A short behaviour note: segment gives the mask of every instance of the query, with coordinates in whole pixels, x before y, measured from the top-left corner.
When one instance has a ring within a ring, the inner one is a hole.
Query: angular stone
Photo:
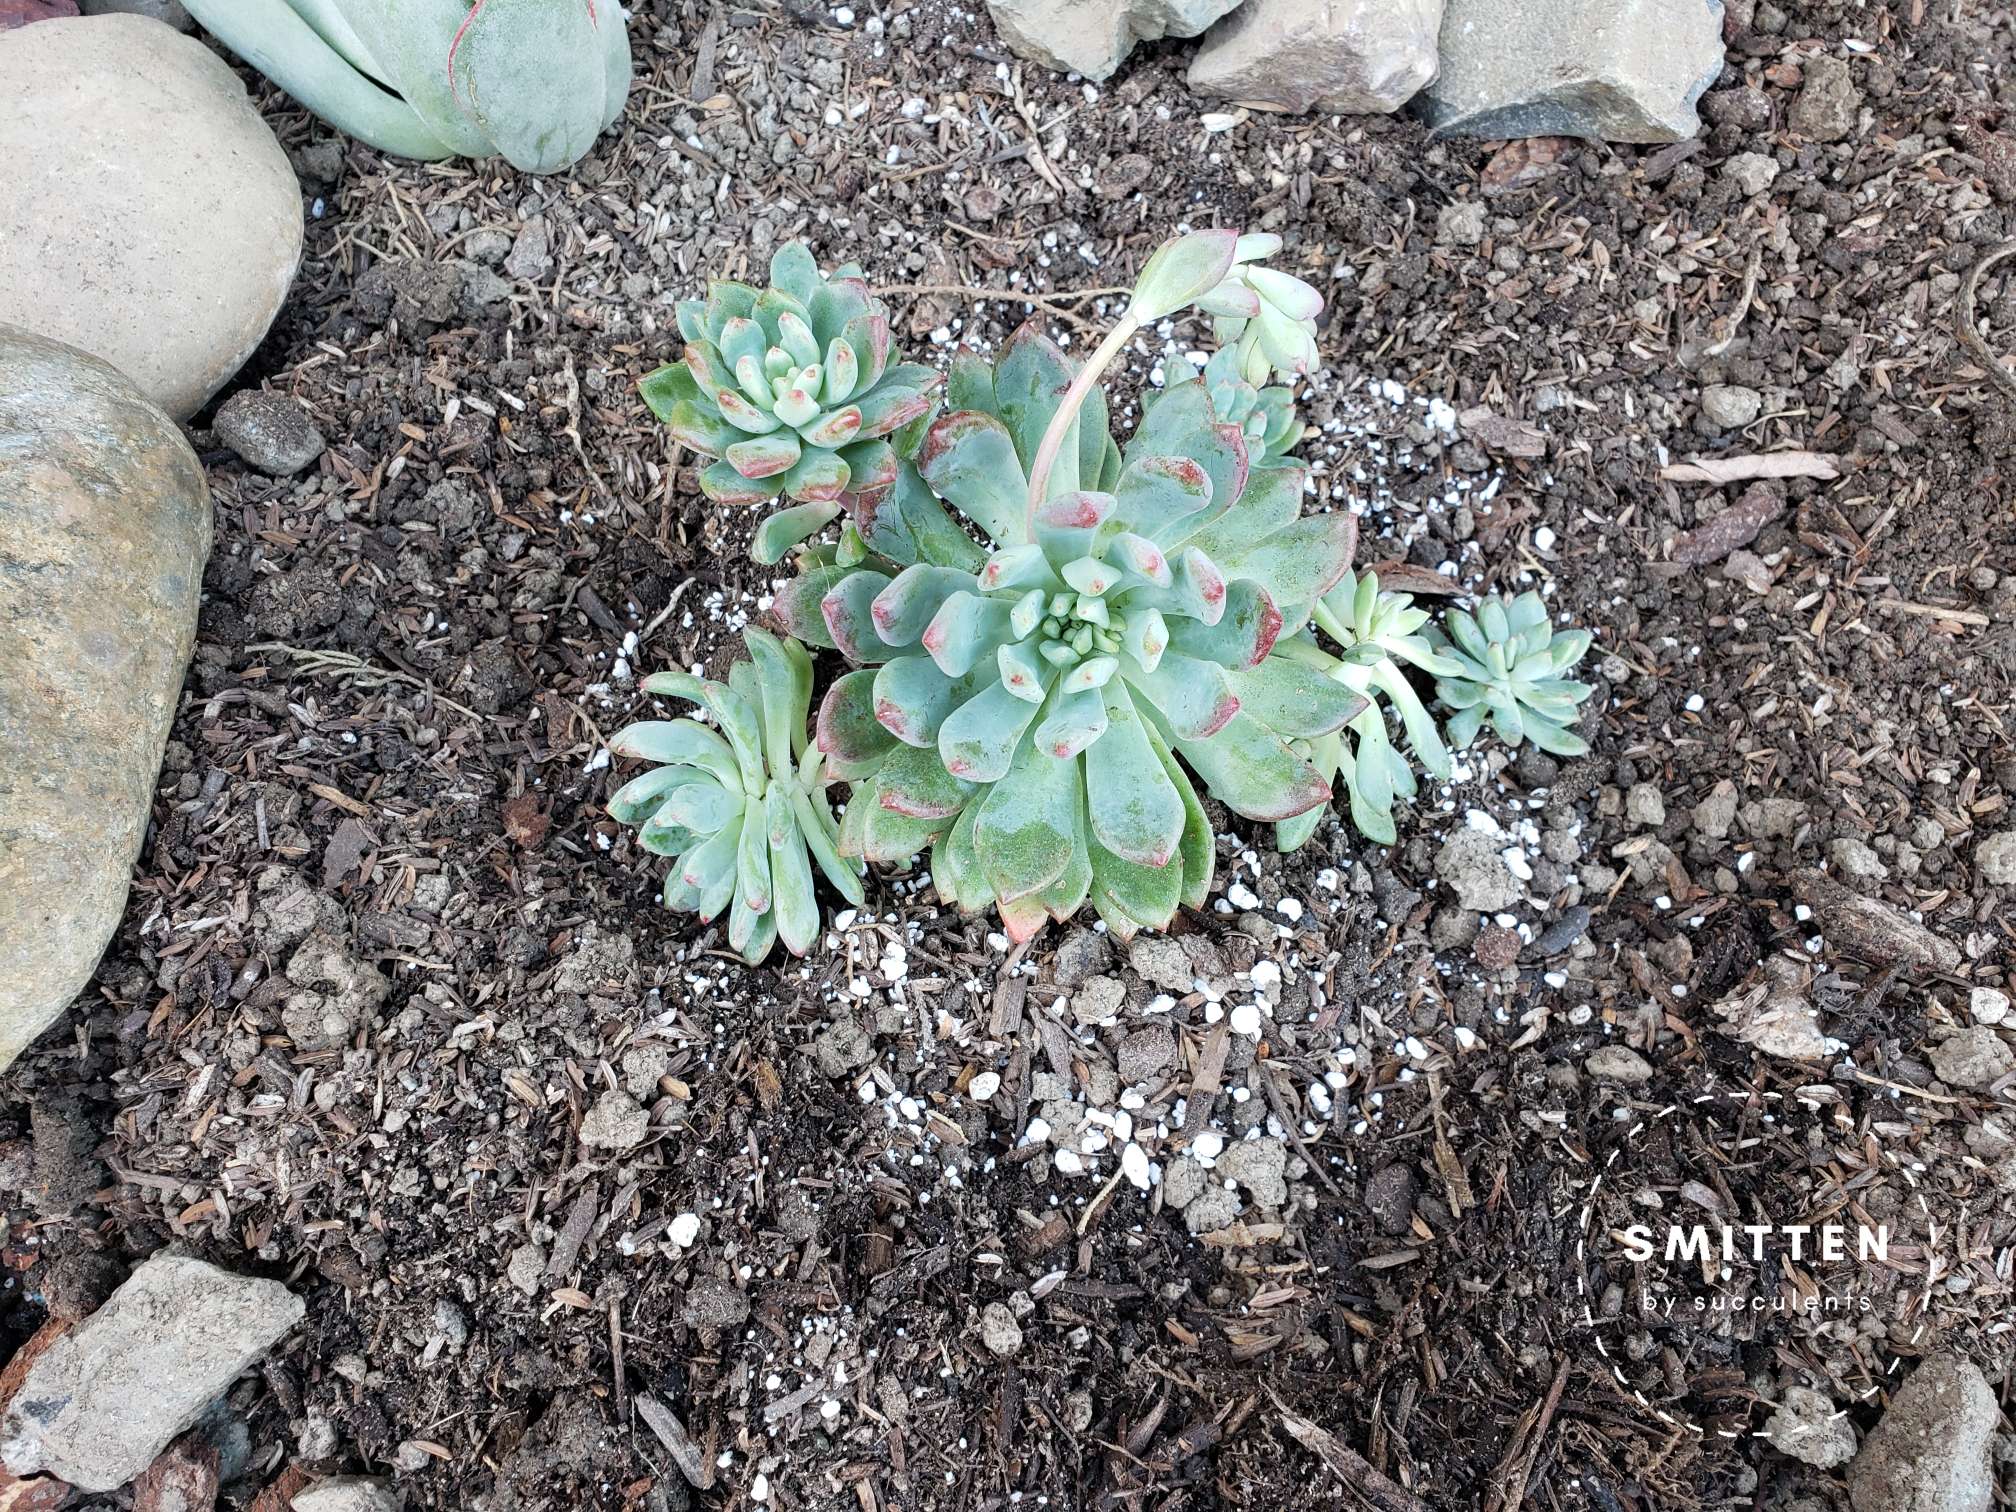
[[[1389,113],[1400,108],[1435,76],[1443,0],[1246,0],[1210,31],[1189,72],[1187,81],[1196,92],[1263,108],[1287,111],[1359,114]]]
[[[1238,4],[1240,0],[989,0],[988,7],[1002,40],[1017,54],[1056,69],[1072,71],[1098,83],[1110,76],[1139,41],[1195,37]]]
[[[192,643],[213,522],[203,470],[175,424],[110,365],[69,347],[0,324],[0,581],[6,584],[0,635],[0,846],[0,1069],[4,1069],[84,988],[125,907],[129,873],[140,851],[160,761]]]
[[[135,1477],[305,1314],[303,1302],[278,1282],[238,1276],[190,1257],[158,1254],[139,1267],[104,1305],[35,1360],[0,1425],[0,1458],[16,1476],[47,1471],[86,1491],[111,1491]]]
[[[1805,1386],[1789,1386],[1768,1421],[1764,1435],[1780,1453],[1822,1469],[1831,1469],[1847,1462],[1856,1451],[1855,1432],[1845,1413],[1838,1412],[1830,1398]]]
[[[1855,1512],[1988,1512],[1994,1485],[1989,1455],[2000,1416],[1996,1395],[1974,1363],[1958,1356],[1936,1356],[1923,1362],[1898,1391],[1846,1471],[1850,1503]]]
[[[121,14],[45,22],[0,37],[0,164],[0,320],[75,345],[116,365],[176,420],[185,419],[207,401],[256,349],[282,304],[299,262],[303,237],[300,188],[285,154],[229,66],[203,44],[148,16]]]
[[[216,419],[217,436],[249,465],[271,476],[292,476],[312,465],[326,447],[325,439],[296,401],[284,395],[249,389],[231,396],[220,406]]]
[[[1792,132],[1815,142],[1833,142],[1850,135],[1857,123],[1863,96],[1854,84],[1850,65],[1844,60],[1823,54],[1805,63],[1803,85],[1789,112],[1787,123]]]
[[[1930,1050],[1929,1055],[1935,1073],[1948,1085],[1985,1092],[2016,1069],[2016,1056],[1993,1028],[1985,1025],[1974,1025],[1956,1032]]]
[[[1438,134],[1495,137],[1562,135],[1617,142],[1659,142],[1689,139],[1699,130],[1695,104],[1723,69],[1722,0],[1488,0],[1447,0],[1440,36],[1440,74],[1423,97],[1423,114]]]

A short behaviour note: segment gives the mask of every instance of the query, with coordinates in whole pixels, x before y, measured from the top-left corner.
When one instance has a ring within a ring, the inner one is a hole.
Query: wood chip
[[[713,1463],[699,1444],[693,1439],[680,1419],[671,1409],[649,1395],[640,1394],[632,1398],[638,1413],[672,1457],[681,1474],[694,1489],[705,1490],[710,1489],[714,1479]]]
[[[1809,478],[1832,480],[1841,476],[1834,457],[1808,451],[1786,451],[1718,459],[1697,459],[1691,462],[1671,464],[1661,469],[1660,477],[1666,481],[1722,484],[1759,479]]]

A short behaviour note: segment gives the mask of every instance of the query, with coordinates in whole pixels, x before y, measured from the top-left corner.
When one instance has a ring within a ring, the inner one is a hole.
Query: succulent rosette
[[[1593,640],[1587,629],[1556,629],[1540,594],[1530,591],[1511,599],[1483,598],[1473,614],[1453,609],[1445,616],[1446,633],[1435,637],[1443,663],[1435,689],[1440,704],[1453,711],[1447,727],[1452,745],[1467,749],[1486,721],[1507,744],[1517,747],[1527,740],[1553,754],[1572,757],[1587,753],[1588,743],[1570,727],[1594,688],[1565,676],[1587,652]]]
[[[1419,789],[1412,765],[1388,733],[1387,708],[1397,714],[1416,761],[1433,776],[1447,780],[1453,766],[1433,717],[1407,677],[1407,665],[1441,676],[1459,670],[1456,663],[1438,652],[1422,631],[1430,617],[1407,593],[1383,591],[1375,572],[1345,576],[1312,610],[1312,626],[1335,643],[1341,653],[1333,657],[1308,636],[1283,649],[1371,700],[1342,730],[1309,742],[1306,754],[1320,774],[1344,782],[1354,826],[1369,839],[1390,846],[1398,841],[1392,808],[1397,798],[1412,799]],[[1277,847],[1285,852],[1297,849],[1311,837],[1319,815],[1303,815],[1277,827]]]
[[[806,738],[813,668],[803,645],[751,627],[743,632],[749,659],[733,664],[726,684],[678,672],[654,674],[641,683],[647,693],[691,700],[713,716],[714,726],[692,719],[642,721],[623,729],[610,741],[611,754],[658,764],[611,795],[606,809],[619,822],[640,827],[639,841],[647,851],[676,858],[661,892],[665,907],[699,914],[703,924],[728,911],[728,944],[753,965],[762,961],[779,938],[793,954],[803,955],[819,934],[820,920],[814,893],[813,864],[850,903],[864,900],[858,871],[838,854],[839,830],[822,790],[832,780],[823,756]]]
[[[836,516],[844,496],[871,497],[888,488],[896,477],[897,451],[890,438],[929,412],[942,375],[929,367],[892,360],[891,328],[885,307],[872,296],[860,268],[849,264],[823,276],[807,247],[794,242],[777,250],[765,290],[729,280],[713,280],[706,297],[677,305],[678,328],[686,343],[682,361],[656,369],[639,383],[643,398],[681,444],[715,461],[701,473],[702,491],[718,504],[755,504],[785,498],[813,507],[822,524]]]
[[[1364,697],[1276,648],[1348,569],[1356,532],[1349,514],[1301,516],[1306,470],[1296,465],[1254,466],[1245,425],[1225,418],[1202,377],[1181,382],[1159,395],[1124,452],[1108,434],[1105,398],[1093,386],[1054,457],[1043,494],[1031,507],[1031,466],[1078,370],[1033,324],[1015,333],[993,364],[963,352],[951,366],[947,413],[933,422],[885,495],[858,501],[838,546],[810,546],[776,610],[794,635],[836,648],[860,668],[837,681],[820,708],[817,741],[834,774],[856,783],[840,832],[843,852],[888,862],[930,850],[940,892],[968,911],[994,905],[1017,940],[1091,902],[1117,935],[1165,926],[1179,905],[1200,906],[1209,892],[1214,840],[1194,783],[1244,817],[1278,822],[1328,802],[1330,785],[1289,743],[1330,735],[1365,707]],[[984,548],[959,526],[948,505],[985,535]]]

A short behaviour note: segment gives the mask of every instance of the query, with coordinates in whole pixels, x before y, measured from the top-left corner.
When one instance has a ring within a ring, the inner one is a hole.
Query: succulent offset
[[[1315,339],[1315,318],[1323,308],[1322,296],[1310,285],[1281,271],[1256,265],[1258,260],[1275,254],[1282,245],[1280,236],[1269,233],[1256,233],[1238,237],[1232,267],[1221,284],[1197,302],[1199,308],[1214,316],[1214,335],[1234,357],[1238,370],[1249,384],[1260,385],[1270,371],[1284,376],[1308,374],[1318,366],[1320,358]]]
[[[1411,764],[1390,739],[1384,705],[1397,712],[1418,761],[1433,775],[1446,779],[1451,773],[1450,759],[1434,720],[1407,679],[1402,662],[1436,674],[1454,671],[1456,663],[1440,655],[1420,632],[1430,617],[1407,594],[1382,591],[1375,573],[1347,576],[1312,610],[1313,623],[1342,650],[1334,657],[1307,639],[1292,649],[1337,681],[1373,699],[1342,731],[1310,743],[1309,759],[1326,778],[1343,777],[1354,824],[1366,837],[1391,846],[1398,838],[1391,811],[1396,797],[1412,798],[1418,789]],[[1292,851],[1307,841],[1319,816],[1304,816],[1278,827],[1277,842],[1282,851]]]
[[[803,645],[751,627],[743,632],[750,658],[733,665],[726,684],[681,673],[654,674],[641,684],[648,693],[692,700],[711,713],[719,729],[689,718],[641,722],[625,728],[609,744],[614,756],[660,763],[611,795],[607,811],[621,823],[638,826],[645,849],[677,858],[662,887],[665,907],[697,913],[705,923],[728,911],[728,944],[752,964],[762,961],[779,938],[793,954],[804,954],[820,932],[812,863],[845,898],[858,905],[864,897],[856,870],[838,853],[839,829],[823,795],[829,777],[823,756],[806,738],[813,668]]]
[[[189,0],[187,9],[226,46],[336,128],[392,154],[421,159],[502,156],[524,172],[554,173],[577,161],[621,111],[630,84],[631,62],[624,9],[614,0]]]
[[[784,498],[800,503],[801,540],[835,517],[844,496],[877,496],[896,479],[895,433],[928,413],[942,375],[925,366],[892,361],[891,327],[884,306],[871,295],[859,268],[848,265],[826,277],[802,243],[790,243],[774,254],[766,289],[721,279],[710,284],[707,298],[684,301],[676,307],[684,360],[658,369],[641,380],[643,397],[680,443],[715,461],[701,474],[702,490],[719,504],[753,504]]]
[[[1191,379],[1201,379],[1222,422],[1239,426],[1245,439],[1252,467],[1278,466],[1303,436],[1303,427],[1295,410],[1292,390],[1285,386],[1258,387],[1243,375],[1235,348],[1226,347],[1213,354],[1200,371],[1184,357],[1173,357],[1164,362],[1166,384],[1170,390]],[[1143,395],[1143,410],[1150,408],[1166,389]]]
[[[1282,820],[1325,803],[1329,784],[1288,743],[1334,733],[1365,701],[1299,658],[1272,654],[1347,569],[1356,534],[1350,515],[1300,516],[1306,471],[1296,465],[1254,466],[1245,426],[1221,415],[1201,377],[1176,384],[1152,403],[1124,452],[1108,434],[1103,394],[1089,385],[1033,508],[1030,472],[1080,370],[1031,325],[1015,333],[992,365],[967,352],[954,359],[947,403],[885,495],[858,501],[838,547],[810,546],[776,607],[793,634],[835,647],[862,668],[838,680],[821,707],[818,738],[835,774],[856,783],[841,832],[845,852],[896,861],[931,847],[939,888],[968,911],[994,904],[1017,939],[1091,901],[1116,934],[1165,925],[1180,903],[1201,904],[1211,876],[1212,836],[1179,755],[1211,794],[1250,819]],[[946,510],[949,503],[984,533],[992,549],[978,547]]]
[[[1473,615],[1453,608],[1445,617],[1446,634],[1437,638],[1437,650],[1448,667],[1437,669],[1436,698],[1453,712],[1447,726],[1452,744],[1466,749],[1487,721],[1500,737],[1515,748],[1527,740],[1555,755],[1578,756],[1589,750],[1587,742],[1570,728],[1580,705],[1594,692],[1592,686],[1564,677],[1588,651],[1593,636],[1586,629],[1557,630],[1539,593],[1530,591],[1509,600],[1495,596],[1481,600]]]

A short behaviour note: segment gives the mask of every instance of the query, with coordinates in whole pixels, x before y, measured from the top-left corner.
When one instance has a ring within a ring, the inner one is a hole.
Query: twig
[[[903,294],[959,296],[982,300],[988,299],[1029,304],[1081,329],[1099,329],[1098,325],[1066,307],[1062,301],[1031,292],[949,284],[882,285],[873,291],[878,296]],[[1070,303],[1081,303],[1092,298],[1114,296],[1131,293],[1129,288],[1100,288],[1078,292],[1067,297]]]
[[[280,653],[304,663],[308,671],[329,673],[361,683],[368,689],[391,683],[400,683],[420,689],[436,701],[478,722],[487,722],[487,717],[442,695],[426,680],[402,671],[376,667],[351,654],[332,650],[313,650],[298,648],[279,642],[265,642],[247,646],[247,651]]]
[[[1383,1474],[1354,1450],[1319,1425],[1292,1413],[1275,1397],[1284,1430],[1313,1453],[1348,1487],[1355,1489],[1379,1512],[1430,1512],[1426,1504]]]
[[[1960,288],[1955,321],[1956,334],[1984,369],[1990,381],[2016,401],[2016,378],[1987,344],[1977,328],[1976,313],[1978,286],[1989,270],[2004,261],[2016,256],[2016,240],[2010,240],[1993,247],[1976,262],[1966,275]]]
[[[1557,1362],[1556,1374],[1544,1399],[1528,1410],[1529,1425],[1509,1449],[1493,1476],[1494,1487],[1486,1512],[1496,1512],[1500,1509],[1516,1509],[1526,1505],[1526,1492],[1535,1462],[1561,1398],[1570,1370],[1569,1358],[1563,1355]]]

